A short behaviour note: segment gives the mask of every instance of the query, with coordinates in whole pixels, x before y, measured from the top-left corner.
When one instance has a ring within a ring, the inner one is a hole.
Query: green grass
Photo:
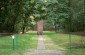
[[[70,52],[69,46],[70,42],[69,44],[70,40],[69,39],[69,34],[63,34],[59,33],[49,32],[48,33],[46,32],[47,33],[43,32],[45,33],[44,38],[46,39],[45,44],[47,49],[56,49],[57,51],[57,49],[67,52],[67,55],[85,55],[85,48],[84,48],[82,47],[84,46],[85,47],[85,46],[85,45],[84,45],[82,43],[82,39],[84,43],[85,44],[85,38],[85,37],[80,36],[76,35],[71,35],[71,42],[72,48]],[[51,45],[52,41],[54,44]],[[49,34],[51,33],[51,35]],[[47,34],[47,35],[46,36],[46,34]],[[49,43],[49,44],[48,45],[48,43]],[[79,49],[79,47],[80,47],[80,48]]]
[[[72,47],[74,47],[70,50],[73,52],[70,52],[69,45],[69,35],[67,34],[56,33],[54,32],[44,31],[43,35],[44,34],[45,45],[47,50],[48,49],[57,50],[57,49],[67,52],[67,55],[85,55],[85,48],[82,48],[83,46],[81,42],[82,42],[82,39],[85,44],[85,37],[80,36],[76,35],[72,35],[71,37],[72,43]],[[15,46],[15,48],[13,51],[12,46],[12,38],[10,36],[6,37],[0,37],[0,55],[23,55],[24,52],[25,54],[25,52],[30,50],[28,49],[36,49],[37,45],[37,40],[38,38],[36,34],[37,34],[36,30],[35,32],[28,32],[28,34],[26,34],[16,35],[19,36],[15,38],[15,44],[14,42]],[[78,48],[78,46],[81,46],[81,48]]]
[[[18,34],[14,41],[14,51],[12,48],[12,38],[10,36],[4,37],[0,37],[0,55],[21,55],[30,49],[36,49],[37,45],[37,38],[38,40],[37,35],[30,35],[30,33],[26,34],[23,34],[19,35]]]

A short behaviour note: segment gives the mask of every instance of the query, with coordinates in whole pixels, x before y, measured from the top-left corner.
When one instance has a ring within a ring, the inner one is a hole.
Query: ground
[[[10,36],[4,37],[0,37],[0,55],[85,55],[85,47],[84,49],[85,45],[85,37],[84,36],[74,35],[72,33],[72,35],[60,33],[51,32],[49,31],[45,31],[43,35],[42,36],[38,36],[37,33],[38,32],[27,32],[26,34],[22,34],[18,35],[17,33],[16,37],[17,36],[15,39],[15,47],[13,51],[12,46],[12,40]],[[71,41],[71,45],[72,45],[70,50],[69,46],[70,48],[70,39]]]
[[[30,52],[25,53],[24,55],[64,55],[64,53],[58,50],[46,50],[45,47],[44,42],[43,35],[39,35],[38,38],[38,46],[36,50],[35,51],[33,50]],[[50,43],[53,44],[53,43],[54,42]],[[47,41],[46,39],[45,41]]]

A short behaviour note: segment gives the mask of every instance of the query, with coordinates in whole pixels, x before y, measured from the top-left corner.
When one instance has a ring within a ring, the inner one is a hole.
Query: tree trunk
[[[25,31],[25,27],[22,28],[22,32],[24,35]]]
[[[39,20],[37,23],[37,33],[38,35],[42,35],[43,33],[43,20]]]
[[[57,30],[56,21],[54,24],[55,28],[55,32],[57,32]]]

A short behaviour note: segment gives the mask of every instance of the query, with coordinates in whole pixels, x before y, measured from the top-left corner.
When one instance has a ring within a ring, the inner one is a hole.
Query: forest
[[[52,30],[56,31],[69,32],[67,31],[74,32],[85,32],[85,0],[0,0],[0,33],[9,32],[9,33],[20,32],[20,31],[24,33],[27,31],[31,30],[29,29],[33,29],[37,30],[34,28],[38,25],[36,25],[38,21],[43,20],[44,25],[42,26],[44,26],[44,30]]]

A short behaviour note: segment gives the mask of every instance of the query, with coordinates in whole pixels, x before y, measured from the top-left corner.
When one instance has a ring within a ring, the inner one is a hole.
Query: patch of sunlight
[[[37,31],[27,31],[29,32],[25,32],[28,33],[37,33]]]
[[[63,48],[58,45],[55,45],[56,48],[60,50],[67,50]]]
[[[44,39],[44,41],[52,41],[52,39],[48,37],[46,36],[48,35],[43,35]]]
[[[50,31],[42,31],[45,32],[52,32]]]
[[[25,32],[27,33],[37,33],[37,31],[35,31],[30,30],[30,31]],[[43,31],[43,33],[54,33],[56,32],[48,31]]]
[[[51,38],[50,38],[46,35],[44,35],[44,40],[46,49],[48,49],[52,50],[50,49],[55,50],[66,50],[64,48],[60,47],[60,46],[55,44],[52,40]]]
[[[66,43],[57,44],[59,45],[68,44],[70,42],[64,42]]]
[[[35,36],[30,39],[31,40],[38,40],[38,38],[36,34]]]

